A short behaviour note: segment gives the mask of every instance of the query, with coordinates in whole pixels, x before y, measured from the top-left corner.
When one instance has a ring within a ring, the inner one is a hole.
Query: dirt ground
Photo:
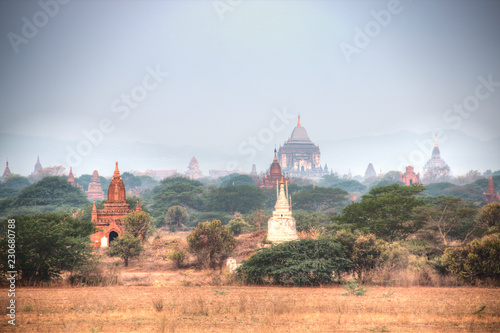
[[[18,332],[268,332],[500,332],[500,290],[483,288],[389,287],[374,287],[369,289],[364,296],[344,296],[345,290],[340,287],[311,288],[215,286],[188,286],[170,284],[163,286],[135,286],[40,288],[24,287],[18,289],[16,327]],[[2,332],[12,331],[4,315],[0,328]],[[2,299],[2,309],[6,307],[6,301]]]

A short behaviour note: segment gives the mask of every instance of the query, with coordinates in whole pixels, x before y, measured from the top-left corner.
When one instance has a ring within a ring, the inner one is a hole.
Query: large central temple
[[[328,173],[328,169],[326,165],[324,169],[321,167],[320,155],[321,157],[319,146],[315,145],[310,139],[305,128],[301,126],[300,117],[299,114],[297,125],[292,132],[291,137],[283,144],[285,145],[279,147],[278,156],[282,171],[290,177],[319,178]]]

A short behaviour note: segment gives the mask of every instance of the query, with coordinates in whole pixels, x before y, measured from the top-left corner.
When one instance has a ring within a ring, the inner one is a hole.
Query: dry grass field
[[[184,286],[180,285],[136,286],[38,288],[20,287],[17,294],[17,332],[243,332],[500,332],[500,290],[484,288],[390,287],[371,287],[364,296],[343,296],[345,290],[340,287],[309,288],[216,286]],[[7,326],[5,316],[0,325],[0,331],[13,331]],[[5,310],[6,302],[3,297],[0,304]],[[6,295],[6,290],[0,290],[2,295]],[[483,310],[475,314],[484,305]]]

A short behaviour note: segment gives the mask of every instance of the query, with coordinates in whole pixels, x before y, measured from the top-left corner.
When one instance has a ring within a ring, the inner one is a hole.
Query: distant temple
[[[500,197],[498,193],[496,192],[494,184],[491,173],[490,175],[486,191],[483,195],[487,204],[489,204],[495,202],[500,202]]]
[[[186,172],[186,176],[192,179],[203,177],[202,171],[200,169],[196,157],[195,159],[194,155],[189,164],[188,169]]]
[[[42,169],[43,169],[39,159],[39,156],[37,156],[37,161],[34,167],[34,172],[33,170],[32,175],[36,174],[42,171]]]
[[[400,172],[400,181],[404,183],[407,186],[414,184],[420,184],[420,173],[416,174],[415,174],[413,166],[408,166],[406,167],[406,171],[404,174]]]
[[[124,230],[123,231],[122,221],[123,217],[132,212],[129,205],[126,201],[126,194],[125,187],[118,168],[118,161],[116,164],[114,174],[108,189],[108,198],[102,210],[97,210],[95,201],[94,201],[92,213],[92,222],[96,224],[97,229],[101,230],[91,236],[91,242],[96,247],[108,247],[111,241],[123,234]],[[141,211],[141,207],[138,201],[136,211]]]
[[[2,176],[1,181],[5,181],[7,177],[11,174],[11,172],[9,168],[8,162],[7,160],[6,165],[4,172]]]
[[[300,116],[299,114],[297,125],[292,132],[291,137],[283,144],[285,145],[279,147],[278,156],[278,160],[281,167],[282,171],[292,177],[319,178],[328,173],[329,172],[321,167],[320,156],[321,156],[319,146],[315,145],[310,139],[305,128],[301,126]]]
[[[102,186],[100,180],[99,175],[97,170],[94,170],[93,174],[92,174],[90,182],[88,186],[87,197],[90,200],[101,200],[105,199],[104,193],[102,189]]]
[[[73,186],[77,186],[76,185],[73,173],[72,172],[72,167],[70,167],[70,170],[67,181]]]
[[[423,174],[424,182],[429,183],[439,181],[443,181],[448,179],[450,174],[450,169],[446,162],[441,158],[437,140],[437,133],[435,136],[435,142],[431,158],[425,165],[423,168]]]
[[[298,238],[296,230],[296,224],[295,220],[292,216],[291,203],[291,199],[288,194],[288,182],[285,189],[285,182],[282,177],[281,180],[276,188],[277,192],[277,201],[273,212],[273,216],[268,220],[268,229],[267,240],[276,243],[280,243],[288,241],[297,240]]]
[[[274,158],[269,170],[261,179],[260,178],[257,185],[260,187],[275,187],[282,178],[284,178],[284,174],[283,174],[279,163],[278,162],[276,152],[276,148],[274,151]],[[288,177],[286,180],[288,181]]]
[[[375,177],[377,176],[376,172],[372,163],[369,163],[369,164],[365,172],[365,174],[364,178],[366,179],[370,178]]]
[[[257,176],[257,174],[256,165],[254,164],[252,164],[252,167],[250,175]]]
[[[82,186],[75,182],[75,179],[72,171],[72,167],[70,167],[70,170],[67,181],[74,187],[77,187],[83,190],[83,186]]]

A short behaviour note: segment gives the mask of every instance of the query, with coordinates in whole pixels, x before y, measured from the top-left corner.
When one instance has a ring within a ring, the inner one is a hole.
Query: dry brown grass
[[[66,288],[20,288],[16,296],[18,308],[17,329],[23,332],[228,332],[431,332],[498,332],[500,328],[500,290],[483,288],[383,287],[371,287],[364,297],[342,296],[344,289],[338,287],[318,288],[304,288],[213,286],[189,287],[171,285],[164,287],[151,287],[129,286]],[[5,316],[0,325],[0,332],[7,329]],[[472,314],[484,305],[484,310],[476,314]],[[4,309],[6,304],[3,299],[0,304]]]

